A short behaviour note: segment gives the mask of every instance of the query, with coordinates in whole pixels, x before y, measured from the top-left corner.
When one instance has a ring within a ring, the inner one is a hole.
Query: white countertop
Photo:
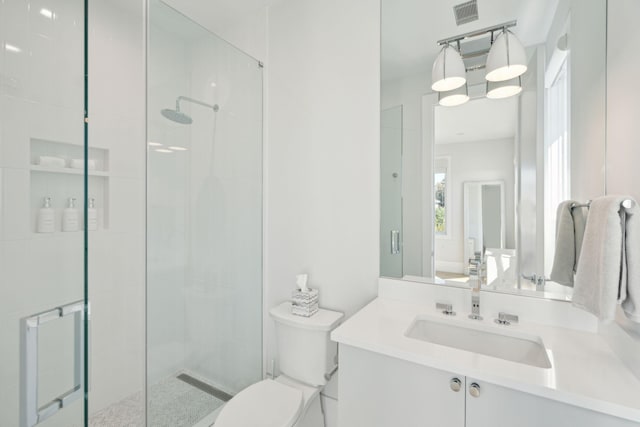
[[[451,319],[425,303],[400,301],[378,297],[332,332],[331,338],[340,343],[480,380],[573,405],[635,421],[640,421],[640,382],[612,351],[605,341],[598,335],[593,333],[526,322],[504,326],[495,324],[493,318],[486,317],[482,322],[487,328],[505,329],[539,336],[543,341],[553,368],[544,369],[439,345],[412,338],[406,337],[405,333],[417,315],[427,315],[461,323],[477,324],[477,320],[467,319],[467,313],[460,313]]]

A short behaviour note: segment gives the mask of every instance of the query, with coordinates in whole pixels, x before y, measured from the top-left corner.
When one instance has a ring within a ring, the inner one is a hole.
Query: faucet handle
[[[442,310],[442,313],[446,315],[455,316],[456,314],[453,310],[452,304],[448,303],[446,303],[436,302],[436,309],[441,310]]]
[[[499,312],[498,317],[495,321],[496,323],[504,325],[509,325],[512,323],[518,323],[519,319],[517,315],[510,314],[503,312]]]

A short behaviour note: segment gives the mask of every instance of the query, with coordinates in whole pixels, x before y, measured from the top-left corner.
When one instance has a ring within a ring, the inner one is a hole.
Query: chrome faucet
[[[522,274],[522,277],[527,280],[531,281],[532,283],[536,285],[536,290],[539,291],[544,291],[546,282],[548,279],[547,280],[543,274],[543,276],[539,276],[535,273],[530,276],[525,275],[527,274]]]
[[[473,288],[472,289],[472,313],[467,316],[471,319],[478,320],[483,320],[483,318],[480,314],[480,294],[479,289]]]
[[[471,314],[469,315],[469,319],[482,320],[482,316],[480,316],[480,289],[482,286],[482,269],[483,271],[482,254],[479,260],[477,260],[476,267],[476,280],[471,279]]]
[[[470,273],[475,273],[475,280],[471,279],[470,281],[472,285],[471,290],[471,313],[468,317],[475,320],[484,320],[480,314],[480,291],[484,275],[484,261],[482,252],[476,252],[475,258],[469,260],[472,267],[470,269]]]

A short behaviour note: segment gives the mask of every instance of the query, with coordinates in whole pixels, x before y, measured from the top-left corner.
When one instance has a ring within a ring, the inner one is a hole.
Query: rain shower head
[[[191,117],[183,113],[178,110],[168,109],[161,110],[161,114],[166,118],[177,123],[184,124],[192,124],[193,121]]]
[[[193,123],[193,119],[186,114],[180,111],[180,101],[186,101],[194,103],[205,107],[210,108],[215,112],[219,112],[219,105],[215,104],[211,105],[195,99],[183,96],[179,96],[176,100],[176,109],[165,109],[161,110],[161,114],[166,118],[177,123],[184,124],[188,125]]]

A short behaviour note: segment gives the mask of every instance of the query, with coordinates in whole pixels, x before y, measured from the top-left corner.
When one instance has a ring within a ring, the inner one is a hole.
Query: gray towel
[[[552,270],[550,276],[551,280],[562,285],[569,286],[574,286],[574,274],[577,270],[584,233],[586,221],[585,222],[584,208],[570,208],[574,204],[578,205],[579,203],[569,200],[560,203],[557,208],[556,227],[556,236],[554,257]]]
[[[633,321],[640,322],[640,210],[635,202],[631,209],[626,209],[621,206],[622,201],[631,197],[615,196],[605,196],[592,201],[587,219],[581,258],[578,265],[573,296],[573,305],[592,313],[605,322],[614,320],[617,303],[621,303],[625,314]]]

